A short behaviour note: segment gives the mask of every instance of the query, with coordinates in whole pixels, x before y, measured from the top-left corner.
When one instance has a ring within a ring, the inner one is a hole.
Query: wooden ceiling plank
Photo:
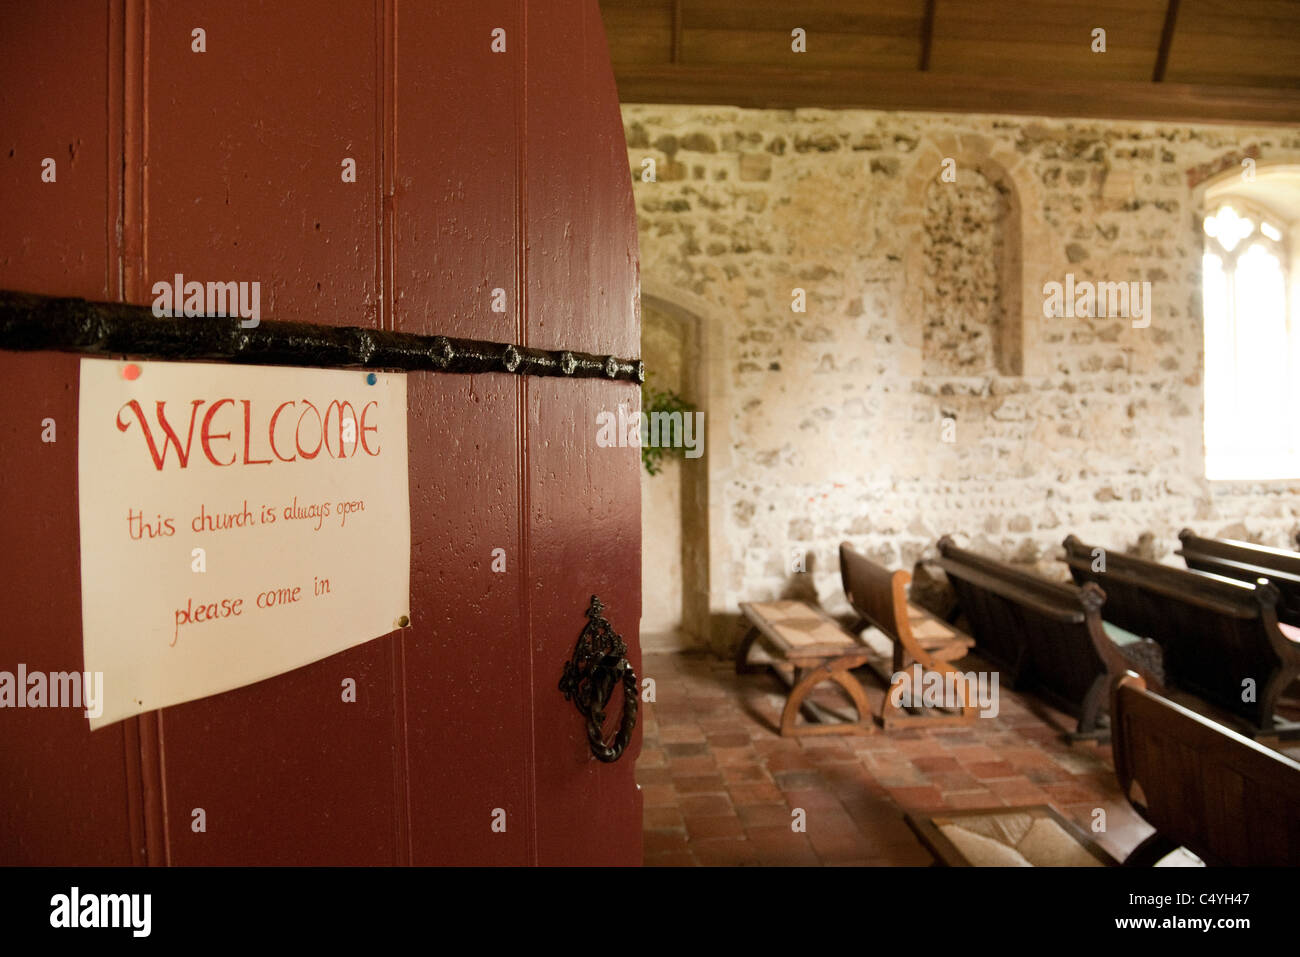
[[[1106,7],[1095,4],[1079,5],[1063,5],[1056,3],[1025,3],[1018,1],[1003,5],[985,2],[975,3],[945,3],[938,13],[939,31],[984,29],[998,32],[1010,24],[1025,24],[1044,31],[1082,31],[1086,37],[1094,27],[1104,27],[1110,33],[1146,29],[1158,34],[1164,13],[1163,0],[1147,0],[1139,5],[1129,2],[1117,7]],[[996,34],[983,34],[992,40]]]
[[[1277,36],[1237,42],[1225,41],[1223,37],[1185,33],[1180,29],[1172,44],[1167,72],[1171,74],[1177,70],[1192,71],[1222,71],[1227,64],[1238,65],[1267,64],[1270,68],[1279,67],[1285,72],[1300,73],[1300,45],[1286,37]]]
[[[804,28],[810,36],[817,34],[844,34],[916,37],[922,15],[924,0],[908,0],[908,4],[892,10],[883,10],[874,5],[867,11],[859,0],[841,9],[801,6],[796,11],[786,3],[766,9],[715,0],[693,0],[684,10],[683,29],[709,29],[788,33],[796,27]]]
[[[1007,41],[1061,45],[1074,45],[1089,52],[1092,44],[1091,27],[1077,26],[1066,29],[1048,29],[1027,20],[1012,20],[995,26],[969,23],[955,23],[946,19],[940,6],[935,28],[935,43],[944,40],[958,40],[983,43],[993,48]],[[1161,22],[1157,19],[1144,24],[1124,29],[1107,28],[1107,53],[1097,55],[1102,58],[1112,49],[1125,46],[1145,48],[1150,63],[1161,34]]]
[[[1171,62],[1182,62],[1189,65],[1200,65],[1210,69],[1223,62],[1246,63],[1261,59],[1282,63],[1294,67],[1300,67],[1300,41],[1283,35],[1276,35],[1258,38],[1247,44],[1225,43],[1223,35],[1198,33],[1183,30],[1180,26],[1171,48]]]
[[[701,30],[686,29],[682,39],[684,60],[692,65],[749,65],[795,69],[867,69],[877,67],[880,60],[903,60],[905,69],[916,70],[916,36],[906,38],[839,35],[810,38],[808,53],[794,54],[790,48],[790,37],[784,33]]]
[[[1167,76],[1166,82],[1192,83],[1279,91],[1284,90],[1295,98],[1300,88],[1300,77],[1292,75],[1281,75],[1258,72],[1251,72],[1240,69],[1232,71],[1208,71],[1199,69],[1192,73],[1182,74],[1172,69]]]
[[[1195,17],[1215,18],[1227,21],[1244,18],[1255,19],[1274,19],[1288,21],[1300,20],[1300,13],[1294,0],[1249,0],[1248,4],[1238,0],[1184,0],[1185,14]]]
[[[1290,39],[1293,43],[1300,34],[1300,15],[1293,20],[1239,17],[1234,19],[1194,17],[1187,12],[1186,0],[1181,2],[1176,40],[1185,34],[1204,34],[1219,37],[1221,41],[1232,40],[1251,41],[1270,38]],[[1300,14],[1300,3],[1296,10]]]
[[[649,8],[638,9],[619,7],[603,9],[603,15],[611,61],[618,67],[627,64],[664,64],[671,53],[671,29],[667,18],[668,12]]]
[[[1050,44],[1025,42],[990,45],[971,40],[945,40],[936,41],[931,61],[931,73],[1016,76],[1032,82],[1059,76],[1071,76],[1079,78],[1147,80],[1150,76],[1152,55],[1151,47],[1109,49],[1105,57],[1092,53],[1089,47],[1077,44]]]
[[[715,17],[738,13],[764,18],[778,16],[784,19],[805,17],[868,17],[876,13],[891,16],[910,15],[915,19],[920,17],[925,0],[873,0],[869,5],[860,0],[801,0],[796,4],[786,0],[691,0],[689,7],[693,16]]]
[[[1075,43],[1051,43],[1026,41],[1006,42],[995,45],[976,40],[940,38],[936,40],[931,58],[931,69],[940,69],[946,56],[966,60],[981,60],[994,63],[1011,59],[1028,63],[1050,63],[1064,58],[1073,64],[1091,64],[1098,74],[1104,73],[1109,62],[1117,58],[1141,62],[1143,66],[1143,79],[1150,79],[1153,46],[1133,46],[1109,48],[1105,56],[1093,54],[1088,46]],[[1019,62],[1004,63],[1011,72],[1029,72],[1019,68]]]
[[[1263,38],[1244,44],[1224,43],[1222,37],[1184,32],[1181,22],[1172,45],[1165,80],[1184,82],[1217,83],[1244,86],[1265,86],[1293,88],[1300,84],[1300,58],[1295,49],[1296,43],[1286,36]]]

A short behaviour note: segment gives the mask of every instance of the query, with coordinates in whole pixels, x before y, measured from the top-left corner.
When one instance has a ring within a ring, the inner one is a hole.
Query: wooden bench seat
[[[1070,740],[1103,738],[1108,734],[1103,720],[1107,702],[1107,676],[1128,669],[1132,652],[1116,644],[1105,632],[1100,611],[1107,595],[1095,585],[1075,586],[1049,581],[1005,563],[957,547],[948,535],[939,540],[940,564],[953,587],[981,655],[999,668],[1003,687],[1031,691],[1079,721],[1074,731],[1066,735]]]
[[[1111,707],[1114,762],[1122,792],[1138,813],[1156,829],[1123,863],[1131,865],[1151,865],[1181,846],[1211,866],[1300,866],[1300,764],[1152,691],[1138,675],[1130,673],[1114,678]]]
[[[800,601],[780,600],[766,602],[740,603],[740,609],[751,625],[736,652],[736,672],[751,672],[757,663],[751,660],[755,644],[759,644],[771,657],[766,662],[790,688],[778,729],[782,736],[868,732],[872,730],[870,706],[864,691],[851,669],[865,664],[871,653],[859,638],[845,630],[824,611]],[[814,688],[827,681],[837,684],[848,694],[858,712],[856,722],[834,722],[808,699]],[[797,724],[801,712],[817,723]]]
[[[909,601],[906,594],[911,575],[902,570],[890,571],[859,554],[846,542],[840,545],[841,576],[846,598],[860,618],[858,629],[869,624],[882,632],[893,645],[887,673],[881,668],[881,676],[887,688],[881,707],[880,718],[885,729],[913,724],[931,727],[968,725],[978,718],[978,710],[967,700],[965,683],[953,682],[961,699],[949,713],[928,712],[903,706],[900,702],[913,700],[913,695],[907,693],[913,681],[912,668],[915,664],[924,673],[962,675],[962,671],[954,662],[966,655],[974,643],[974,639]]]
[[[1291,626],[1300,626],[1300,553],[1235,540],[1199,537],[1189,529],[1184,529],[1178,534],[1182,547],[1175,552],[1183,557],[1188,569],[1213,573],[1252,584],[1265,577],[1279,590],[1277,613],[1279,620]]]
[[[1065,541],[1065,559],[1076,582],[1102,586],[1107,597],[1103,613],[1106,620],[1133,634],[1153,640],[1161,650],[1160,673],[1134,665],[1129,669],[1138,672],[1150,686],[1170,696],[1186,695],[1186,704],[1250,736],[1300,734],[1300,725],[1275,717],[1275,706],[1282,692],[1300,673],[1300,645],[1287,636],[1277,620],[1278,589],[1266,581],[1250,584],[1216,574],[1178,568],[1085,544],[1072,534]]]

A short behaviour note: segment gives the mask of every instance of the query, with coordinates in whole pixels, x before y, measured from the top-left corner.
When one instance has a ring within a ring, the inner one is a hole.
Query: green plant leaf
[[[641,387],[642,403],[641,411],[643,416],[649,416],[656,412],[663,413],[678,412],[685,416],[698,410],[674,391],[656,388],[648,379]],[[684,459],[686,450],[683,446],[673,447],[651,447],[643,445],[641,449],[642,461],[647,473],[653,476],[661,473],[664,456],[669,455]]]

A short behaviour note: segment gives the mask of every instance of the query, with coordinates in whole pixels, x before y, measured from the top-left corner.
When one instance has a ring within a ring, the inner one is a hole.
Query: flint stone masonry
[[[703,362],[726,381],[713,393],[710,434],[728,438],[685,467],[709,468],[710,507],[723,517],[710,549],[709,605],[717,617],[735,612],[737,601],[773,598],[792,587],[791,550],[815,555],[815,586],[828,610],[843,611],[836,548],[844,538],[880,562],[910,568],[947,532],[970,547],[1065,577],[1056,557],[1064,535],[1173,562],[1180,527],[1287,547],[1300,526],[1300,483],[1208,483],[1204,477],[1199,213],[1206,179],[1255,155],[1261,164],[1300,161],[1300,132],[1284,129],[825,110],[776,111],[636,104],[622,107],[638,216],[643,284],[721,329]],[[1151,281],[1153,308],[1148,329],[1117,318],[1044,319],[1042,286],[1069,273],[1079,282]],[[729,629],[699,639],[721,652],[735,639]],[[656,159],[658,182],[641,182],[641,160]],[[946,156],[957,161],[957,183],[938,179]],[[794,288],[806,290],[807,311],[791,311]],[[952,442],[944,441],[943,418],[952,418]]]
[[[994,185],[976,169],[959,170],[955,184],[936,179],[926,186],[923,224],[925,257],[923,371],[927,375],[963,375],[995,372],[996,368],[993,328],[1002,321],[1000,270],[1004,255],[1003,225],[1010,210]]]

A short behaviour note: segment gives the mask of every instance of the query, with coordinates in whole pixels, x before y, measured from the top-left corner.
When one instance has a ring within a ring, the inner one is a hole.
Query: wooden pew
[[[1295,866],[1300,864],[1300,764],[1175,703],[1152,692],[1137,674],[1115,676],[1111,705],[1111,726],[1115,767],[1122,792],[1134,809],[1157,830],[1126,858],[1125,865],[1153,865],[1171,851],[1183,846],[1212,866]]]
[[[1107,597],[1097,585],[1078,587],[1051,582],[1007,564],[957,547],[948,535],[939,540],[940,564],[948,576],[981,654],[1000,668],[1002,686],[1034,691],[1052,705],[1078,719],[1078,726],[1069,739],[1105,737],[1106,731],[1101,721],[1107,701],[1107,675],[1133,667],[1133,661],[1105,635],[1100,610]]]
[[[1293,627],[1300,626],[1300,553],[1233,540],[1201,537],[1189,529],[1183,529],[1178,536],[1182,546],[1178,551],[1189,569],[1213,573],[1254,584],[1259,578],[1266,578],[1277,587],[1280,597],[1277,609],[1279,620]]]
[[[1155,640],[1162,648],[1162,674],[1146,673],[1147,682],[1167,692],[1182,691],[1221,711],[1208,714],[1252,736],[1300,732],[1300,726],[1275,717],[1274,710],[1281,692],[1300,672],[1300,644],[1287,638],[1280,629],[1276,612],[1279,590],[1265,580],[1253,585],[1215,574],[1182,569],[1087,545],[1071,534],[1065,541],[1065,559],[1077,584],[1099,584],[1106,592],[1105,620],[1135,635]],[[1254,680],[1255,700],[1242,701],[1245,679]]]
[[[975,640],[907,600],[909,573],[902,570],[890,571],[859,554],[847,542],[840,545],[840,566],[845,596],[863,624],[874,626],[887,636],[893,645],[892,670],[881,675],[887,686],[879,717],[885,729],[913,725],[938,727],[970,725],[978,718],[978,707],[971,705],[963,671],[954,662],[967,654]],[[920,692],[911,688],[913,665],[919,665],[924,674],[953,675],[952,684],[960,698],[955,713],[914,714],[897,702],[911,699]]]

